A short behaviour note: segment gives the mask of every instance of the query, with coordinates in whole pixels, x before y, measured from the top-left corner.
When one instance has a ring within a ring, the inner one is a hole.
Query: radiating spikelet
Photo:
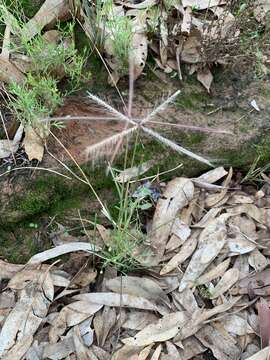
[[[135,121],[126,116],[115,109],[106,102],[101,99],[95,95],[89,92],[88,93],[89,98],[95,102],[109,112],[115,115],[119,120],[128,122],[132,124],[135,124]]]
[[[180,153],[184,154],[201,162],[206,164],[211,167],[213,167],[213,166],[209,161],[202,157],[180,146],[174,142],[164,137],[151,129],[142,126],[143,131],[152,137],[156,138],[159,141],[164,144],[168,146],[172,149]]]
[[[152,119],[159,113],[166,110],[167,109],[169,104],[174,101],[175,98],[179,95],[181,91],[179,90],[177,91],[158,106],[147,116],[141,122],[141,124],[145,124],[146,123]]]
[[[111,154],[112,150],[117,143],[122,139],[123,141],[126,137],[127,138],[133,134],[138,128],[139,127],[135,126],[134,127],[121,131],[121,132],[111,136],[110,137],[105,139],[98,143],[90,146],[86,149],[86,154],[89,159],[90,159],[94,162],[103,157],[107,155]]]

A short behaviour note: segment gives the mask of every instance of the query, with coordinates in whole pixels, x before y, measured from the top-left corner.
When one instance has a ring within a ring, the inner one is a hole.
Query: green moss
[[[38,252],[44,250],[50,246],[49,241],[45,240],[45,238],[42,234],[42,239],[37,236],[38,235],[37,230],[31,229],[28,224],[22,225],[21,226],[13,229],[13,231],[5,231],[1,228],[0,237],[0,249],[1,257],[8,260],[9,262],[25,264],[29,259],[29,258]]]
[[[196,111],[206,111],[210,110],[208,103],[211,102],[211,97],[205,92],[200,92],[192,91],[190,92],[182,92],[178,97],[175,102],[176,106],[177,106],[182,109]]]

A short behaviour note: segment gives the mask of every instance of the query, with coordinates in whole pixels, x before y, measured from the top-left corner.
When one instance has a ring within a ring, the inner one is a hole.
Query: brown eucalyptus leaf
[[[29,348],[30,348],[33,341],[33,336],[31,335],[27,336],[26,336],[17,341],[16,342],[14,346],[6,353],[3,359],[6,360],[19,360],[23,359]]]
[[[77,295],[73,297],[73,299],[80,300],[96,304],[111,306],[116,307],[127,307],[140,309],[147,310],[157,311],[158,309],[156,305],[148,300],[142,297],[125,294],[118,294],[110,292],[102,292],[96,293],[92,292],[94,293],[89,293]]]
[[[187,0],[182,0],[182,4],[184,8],[189,6],[190,8],[194,7],[198,10],[204,10],[210,7],[214,7],[226,4],[226,0]]]
[[[123,276],[108,280],[105,284],[107,288],[111,291],[119,293],[132,295],[140,297],[157,302],[169,303],[168,298],[159,285],[154,281],[150,279],[146,278],[131,276]]]
[[[115,324],[116,322],[116,312],[114,308],[110,308],[106,306],[105,306],[102,312],[100,311],[96,314],[94,318],[93,323],[94,328],[98,346],[103,347],[108,336],[111,330]]]
[[[125,319],[122,325],[122,328],[134,330],[141,330],[143,329],[150,324],[157,321],[158,320],[158,316],[151,312],[147,311],[138,311],[133,309],[131,312],[129,310],[125,315]]]
[[[46,273],[36,281],[30,282],[22,291],[19,299],[15,306],[9,314],[1,330],[0,337],[0,356],[9,350],[22,338],[34,335],[40,325],[45,318],[54,296],[54,289],[52,281],[48,273]]]
[[[213,80],[213,76],[208,66],[204,66],[206,67],[200,68],[197,71],[197,80],[205,87],[209,94],[210,91],[210,88]]]
[[[53,22],[60,20],[65,20],[71,17],[71,13],[68,0],[46,0],[38,11],[33,18],[28,21],[22,29],[22,33],[24,37],[30,40],[37,34],[47,25]]]
[[[87,319],[93,315],[102,308],[103,305],[98,304],[94,303],[90,303],[86,301],[78,301],[65,306],[62,308],[57,317],[54,321],[52,326],[49,331],[49,336],[50,342],[54,343],[57,342],[67,329],[68,328],[76,325],[82,322]]]
[[[196,185],[196,181],[208,183],[212,184],[216,182],[221,179],[229,173],[222,167],[218,167],[214,169],[209,171],[194,179],[193,180]]]
[[[171,313],[166,315],[155,323],[150,324],[141,331],[137,333],[135,337],[131,338],[122,339],[122,342],[127,345],[134,346],[146,346],[151,344],[154,342],[160,342],[168,340],[172,338],[177,334],[179,330],[187,320],[186,312],[177,312],[175,313]]]
[[[139,358],[139,353],[142,347],[125,345],[113,354],[111,360],[128,360],[126,359],[134,360],[138,360]]]
[[[224,245],[226,240],[227,231],[225,225],[225,218],[221,215],[220,217],[214,220],[209,224],[207,228],[203,229],[199,237],[197,249],[194,253],[191,259],[180,283],[179,287],[179,291],[183,291],[187,287],[191,287],[195,284],[197,279],[204,271],[220,252]]]
[[[20,264],[15,264],[9,263],[0,259],[0,281],[3,279],[11,279],[17,272],[21,271],[24,267],[24,265]]]
[[[0,80],[4,82],[9,84],[14,82],[18,84],[22,83],[25,79],[25,77],[23,73],[11,62],[0,55]]]
[[[193,183],[189,179],[183,178],[175,178],[174,180],[170,181],[167,185],[166,189],[162,197],[159,198],[153,220],[152,229],[148,240],[151,246],[152,250],[154,254],[148,261],[153,265],[157,265],[160,261],[164,253],[169,236],[178,211],[179,211],[191,201],[193,197],[194,189]]]
[[[60,245],[48,250],[46,250],[33,256],[32,257],[28,262],[27,264],[31,265],[41,263],[59,256],[69,253],[79,251],[83,251],[91,253],[96,250],[98,250],[97,247],[91,244],[84,242],[76,242],[72,243],[68,243],[63,245]]]
[[[230,309],[238,302],[241,297],[235,297],[231,300],[223,303],[223,304],[216,306],[211,309],[203,309],[197,308],[194,312],[190,313],[185,324],[179,329],[178,333],[174,338],[174,342],[178,342],[179,340],[183,340],[197,333],[198,330],[203,327],[206,321],[213,317],[222,313],[224,313]]]
[[[138,360],[146,360],[151,351],[152,347],[153,347],[154,343],[146,347],[139,353]]]
[[[254,331],[248,323],[247,319],[244,318],[237,314],[233,314],[226,316],[222,321],[223,327],[224,325],[225,330],[232,334],[240,336],[243,336],[247,334],[251,334],[255,332]]]
[[[238,280],[239,278],[239,270],[235,268],[231,268],[233,269],[230,269],[223,275],[221,279],[214,288],[215,289],[211,290],[211,299],[214,299],[220,296],[230,289]]]
[[[55,343],[49,343],[45,344],[42,356],[43,356],[43,359],[48,359],[55,360],[62,359],[66,358],[69,354],[73,353],[75,349],[73,338],[72,336],[67,336],[62,338],[59,342]]]
[[[269,259],[264,256],[258,249],[255,249],[249,254],[248,261],[251,267],[257,272],[259,272],[265,269],[269,264]]]
[[[27,155],[30,161],[34,159],[39,160],[37,161],[42,161],[44,153],[44,147],[45,135],[42,130],[36,129],[38,128],[34,129],[32,126],[28,126],[25,130],[25,137],[23,143],[24,148]]]
[[[216,266],[211,270],[201,276],[196,280],[196,284],[197,286],[205,284],[210,282],[218,277],[222,277],[226,271],[230,264],[230,260],[231,261],[229,258],[224,261]]]
[[[196,333],[196,338],[207,348],[211,349],[214,356],[217,360],[226,360],[239,359],[241,352],[241,348],[232,341],[226,337],[223,333],[219,331],[210,325],[207,325],[202,328]]]
[[[175,269],[180,265],[187,259],[192,255],[196,248],[198,240],[198,232],[195,231],[184,243],[177,254],[170,259],[168,263],[163,266],[160,272],[160,275],[164,275],[170,272]]]
[[[269,296],[270,294],[270,269],[266,269],[253,275],[248,276],[240,280],[237,285],[239,294],[249,294],[252,296]]]
[[[270,311],[268,303],[264,298],[260,298],[259,302],[257,304],[258,313],[260,329],[261,347],[262,349],[268,346],[269,346],[270,340]]]
[[[184,243],[190,235],[191,233],[190,227],[184,222],[178,218],[176,219],[175,219],[171,232],[175,235]],[[166,249],[168,248],[168,244],[167,243]]]
[[[180,359],[183,360],[189,360],[194,358],[198,355],[199,355],[203,353],[207,350],[206,347],[204,347],[200,341],[195,338],[197,337],[192,336],[182,341],[183,348],[179,349]]]
[[[224,188],[222,189],[220,193],[216,194],[211,194],[207,197],[206,202],[206,206],[209,208],[213,207],[219,203],[226,195],[228,190],[228,187],[232,179],[233,171],[231,167],[230,169],[227,176],[222,185],[223,185]]]
[[[30,281],[34,281],[44,274],[44,271],[48,270],[50,268],[46,266],[44,266],[40,269],[29,269],[29,270],[26,268],[20,271],[12,277],[13,278],[9,281],[8,286],[10,289],[18,290],[22,290]],[[66,272],[56,269],[51,269],[50,271],[50,275],[54,286],[63,287],[68,287],[70,283],[70,277]]]

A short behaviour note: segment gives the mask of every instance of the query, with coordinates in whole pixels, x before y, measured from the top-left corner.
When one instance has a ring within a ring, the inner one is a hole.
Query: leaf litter
[[[149,265],[122,275],[114,267],[100,271],[96,264],[102,246],[110,246],[111,231],[107,225],[100,225],[99,231],[104,241],[98,245],[63,238],[61,244],[34,256],[24,265],[13,264],[0,260],[0,291],[0,356],[4,359],[92,359],[141,360],[194,359],[211,358],[219,360],[243,359],[254,360],[268,359],[270,338],[270,312],[269,308],[270,278],[268,241],[269,237],[269,198],[264,194],[264,208],[259,203],[255,193],[246,192],[244,185],[235,186],[232,168],[228,172],[221,168],[216,168],[195,179],[177,178],[167,183],[157,202],[154,215],[147,228],[146,246],[151,252]],[[223,186],[206,190],[201,184],[219,184],[226,175]],[[75,255],[79,266],[69,265],[68,259]],[[226,201],[212,201],[210,207],[209,200],[224,197],[224,188],[226,188]],[[174,240],[174,246],[167,246],[172,236],[179,237],[179,241]],[[87,260],[88,266],[80,268],[80,264]],[[66,261],[60,261],[64,254]]]

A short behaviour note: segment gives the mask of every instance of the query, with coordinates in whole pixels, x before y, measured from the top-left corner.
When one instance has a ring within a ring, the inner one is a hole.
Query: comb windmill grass
[[[230,132],[223,130],[200,127],[197,127],[180,124],[161,123],[154,120],[158,113],[164,112],[168,108],[169,104],[173,102],[180,93],[180,90],[178,90],[157,107],[143,119],[137,119],[123,114],[95,95],[89,92],[88,93],[89,98],[108,112],[115,117],[116,120],[123,121],[126,123],[126,127],[122,131],[117,134],[113,135],[98,143],[90,146],[86,149],[88,156],[96,159],[103,153],[108,150],[118,147],[119,143],[136,132],[141,131],[177,152],[186,155],[211,167],[213,166],[210,161],[199,155],[181,146],[148,127],[147,124],[158,125],[162,125],[183,128],[195,131],[220,133],[225,134],[230,134]]]

